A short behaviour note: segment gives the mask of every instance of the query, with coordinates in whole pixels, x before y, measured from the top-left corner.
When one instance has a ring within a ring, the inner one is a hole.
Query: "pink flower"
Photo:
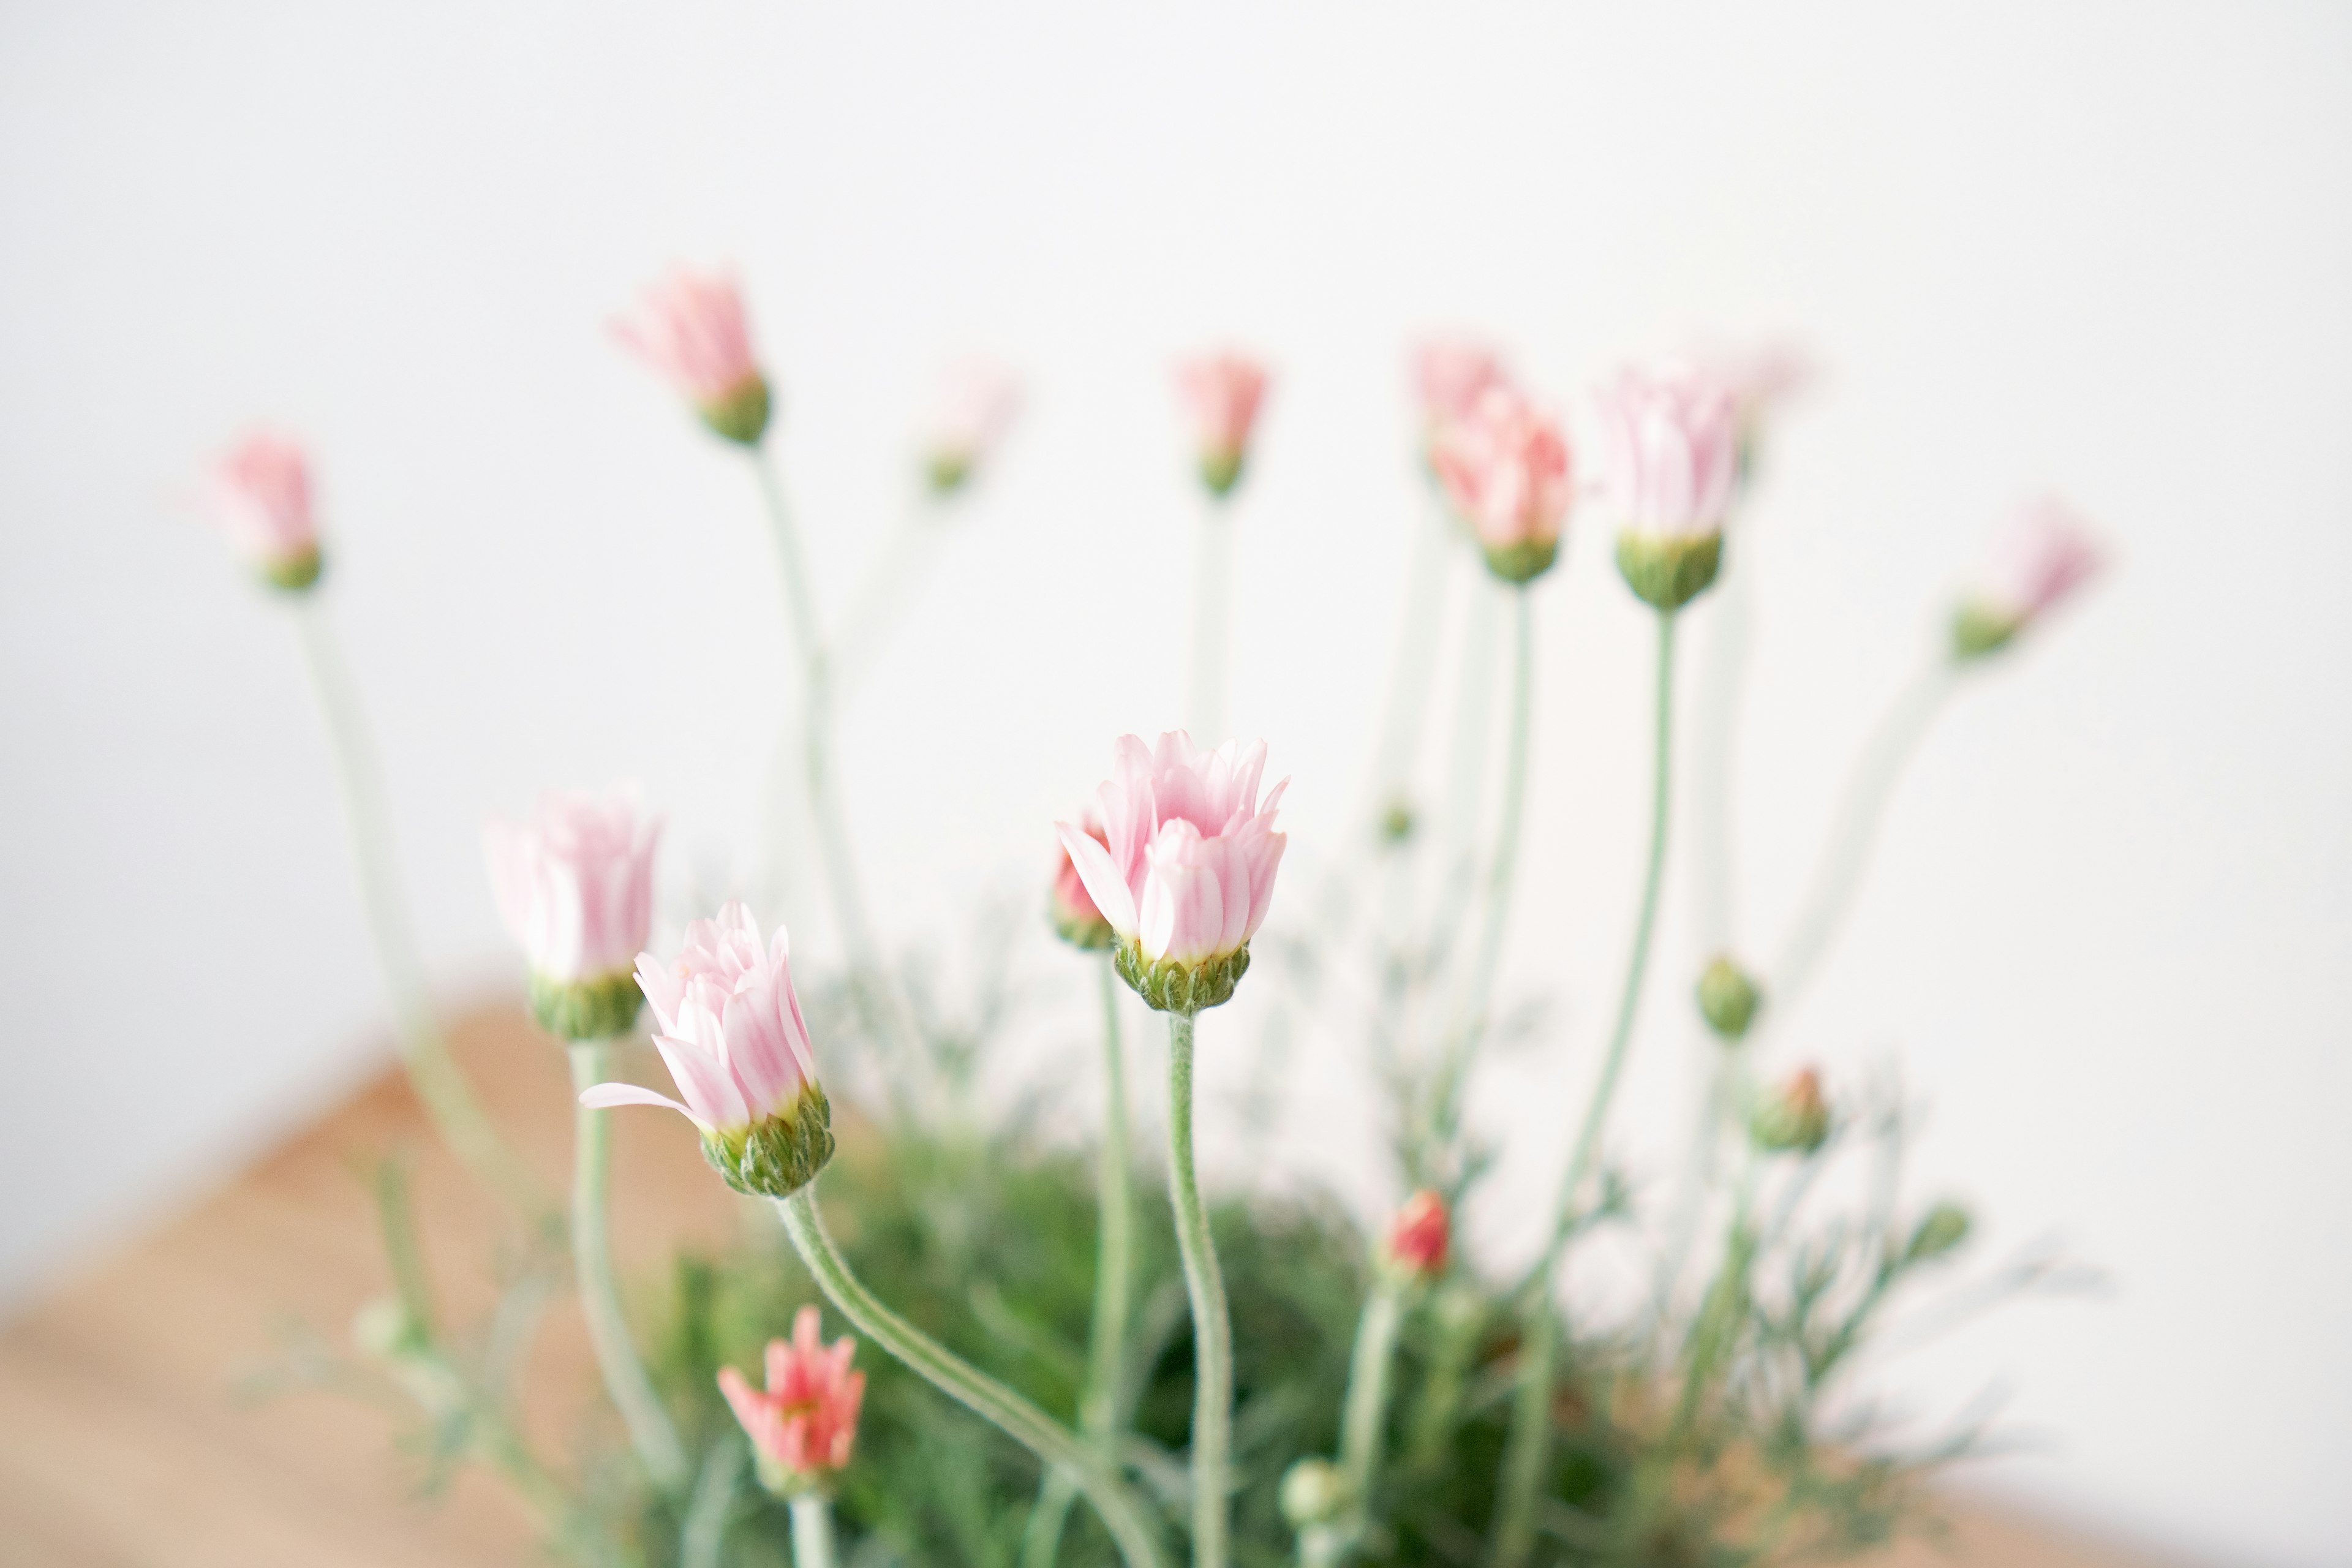
[[[2086,522],[2059,498],[2045,495],[2025,507],[2016,515],[1998,540],[1980,601],[2021,623],[2033,620],[2063,601],[2100,570],[2105,556]]]
[[[620,788],[602,797],[553,792],[542,797],[532,818],[525,823],[492,822],[484,831],[496,902],[511,934],[521,943],[533,973],[553,981],[573,982],[629,973],[650,936],[653,859],[662,826],[659,817],[641,813],[633,791]]]
[[[1387,1256],[1392,1266],[1419,1279],[1427,1280],[1444,1270],[1450,1250],[1450,1215],[1444,1198],[1434,1191],[1425,1189],[1415,1193],[1393,1217],[1387,1243]]]
[[[1425,428],[1434,432],[1449,423],[1468,417],[1493,389],[1512,390],[1512,380],[1498,353],[1483,342],[1467,337],[1444,336],[1424,340],[1412,349],[1411,367],[1412,384]]]
[[[1175,371],[1180,404],[1192,430],[1204,483],[1218,497],[1228,493],[1239,479],[1267,382],[1267,373],[1261,363],[1243,353],[1227,351],[1201,355],[1182,362]]]
[[[1118,936],[1150,966],[1167,961],[1190,969],[1215,963],[1244,950],[1265,917],[1286,838],[1274,829],[1276,811],[1287,782],[1276,785],[1261,805],[1257,795],[1266,750],[1261,742],[1244,752],[1232,741],[1214,751],[1198,751],[1183,732],[1169,732],[1152,748],[1130,734],[1114,746],[1114,776],[1097,792],[1104,837],[1099,841],[1076,822],[1056,824],[1062,841],[1085,890]]]
[[[1738,404],[1730,389],[1719,379],[1686,364],[1626,369],[1598,398],[1600,486],[1623,530],[1652,535],[1706,535],[1721,531],[1738,468],[1740,426]]]
[[[610,328],[617,342],[669,381],[719,434],[745,444],[755,443],[764,431],[770,410],[769,388],[753,357],[740,289],[731,277],[699,273],[676,265],[660,281],[644,289],[635,313],[614,318]]]
[[[828,1348],[821,1343],[819,1310],[809,1304],[796,1313],[793,1341],[772,1340],[765,1350],[765,1391],[754,1389],[731,1365],[718,1372],[718,1384],[757,1453],[763,1482],[787,1495],[819,1489],[851,1458],[865,1384],[865,1373],[850,1370],[856,1342],[846,1334]]]
[[[649,952],[639,956],[635,977],[658,1022],[654,1040],[679,1090],[682,1100],[630,1084],[597,1085],[581,1095],[581,1103],[600,1108],[631,1103],[664,1106],[684,1113],[708,1134],[738,1132],[772,1118],[791,1119],[818,1083],[810,1040],[790,975],[788,934],[780,927],[764,948],[755,921],[742,902],[730,902],[715,918],[688,926],[679,956],[666,963]]]
[[[1744,428],[1750,430],[1815,381],[1818,373],[1815,362],[1801,344],[1786,340],[1760,342],[1742,348],[1715,348],[1696,356],[1707,373],[1731,394]]]
[[[1067,849],[1063,849],[1050,895],[1050,913],[1056,933],[1081,949],[1098,949],[1110,947],[1115,933],[1088,894]],[[1079,830],[1099,844],[1108,845],[1107,835],[1089,812]]]
[[[955,362],[941,377],[927,422],[922,448],[926,471],[934,488],[943,493],[959,489],[1002,440],[1020,407],[1020,384],[1007,369],[993,362],[973,359]]]
[[[1503,385],[1490,386],[1469,413],[1437,427],[1431,447],[1431,460],[1452,506],[1476,533],[1491,568],[1508,581],[1524,584],[1554,562],[1564,519],[1573,496],[1570,452],[1556,421]]]
[[[205,491],[208,508],[236,550],[272,583],[285,588],[307,588],[319,575],[320,555],[309,465],[303,448],[290,438],[268,431],[253,431],[236,443],[213,465]]]

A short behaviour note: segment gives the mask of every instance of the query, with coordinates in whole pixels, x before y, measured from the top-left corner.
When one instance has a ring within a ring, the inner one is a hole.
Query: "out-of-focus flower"
[[[1694,356],[1732,395],[1737,411],[1739,430],[1736,490],[1744,489],[1751,481],[1771,423],[1787,403],[1800,395],[1818,376],[1815,362],[1801,344],[1785,340],[1761,342],[1739,348],[1715,347]]]
[[[1176,367],[1176,384],[1180,405],[1193,437],[1202,479],[1213,495],[1222,498],[1233,489],[1243,473],[1252,434],[1268,381],[1266,368],[1256,359],[1239,352],[1223,351],[1189,358]]]
[[[764,1354],[765,1390],[755,1389],[731,1366],[720,1368],[717,1383],[754,1448],[761,1480],[771,1491],[786,1498],[824,1490],[851,1458],[865,1384],[865,1373],[850,1369],[856,1342],[846,1334],[828,1347],[821,1343],[819,1309],[806,1304],[795,1315],[793,1341],[770,1340]]]
[[[1736,1043],[1745,1036],[1763,998],[1759,984],[1726,953],[1712,960],[1702,973],[1696,990],[1702,1016],[1716,1034],[1727,1043]]]
[[[1062,843],[1088,896],[1119,938],[1113,951],[1118,973],[1156,1009],[1188,1014],[1224,1003],[1248,964],[1248,943],[1265,918],[1286,838],[1273,826],[1286,781],[1258,800],[1266,748],[1261,741],[1244,752],[1233,741],[1213,751],[1196,750],[1188,734],[1163,733],[1155,748],[1130,734],[1115,742],[1113,777],[1101,785],[1096,797],[1104,837],[1097,839],[1077,821],[1056,824]]]
[[[208,508],[234,548],[273,586],[290,591],[309,589],[320,576],[321,566],[309,464],[301,446],[287,437],[267,430],[247,434],[218,458],[208,475],[205,494]]]
[[[1999,538],[1983,583],[1964,599],[1955,614],[1952,634],[1955,657],[1965,661],[1997,651],[2075,592],[2103,568],[2105,554],[2089,527],[2063,500],[2044,496],[2020,510]]]
[[[812,1181],[833,1153],[829,1104],[819,1082],[807,1030],[791,979],[788,934],[780,927],[764,947],[751,912],[740,901],[728,903],[716,918],[689,924],[678,957],[666,963],[649,952],[639,956],[636,979],[658,1022],[653,1037],[682,1099],[622,1082],[593,1086],[581,1095],[581,1103],[593,1107],[646,1103],[685,1113],[701,1131],[705,1155],[733,1187],[754,1195],[784,1196]]]
[[[1414,346],[1411,359],[1411,377],[1426,438],[1433,438],[1446,424],[1470,416],[1491,390],[1514,391],[1512,379],[1498,351],[1475,338],[1449,335],[1428,338]]]
[[[1792,1074],[1777,1088],[1762,1096],[1750,1111],[1749,1134],[1758,1148],[1766,1152],[1812,1153],[1826,1141],[1832,1121],[1817,1071],[1808,1067]]]
[[[1663,611],[1675,610],[1713,583],[1720,563],[1722,530],[1732,495],[1738,458],[1739,414],[1733,394],[1720,380],[1691,365],[1676,363],[1625,370],[1598,398],[1600,487],[1620,526],[1616,555],[1621,571],[1637,595]]]
[[[986,359],[965,359],[951,363],[940,377],[926,423],[920,449],[926,478],[935,492],[945,495],[961,489],[1003,437],[1021,406],[1020,383],[1003,365]]]
[[[1949,1253],[1964,1244],[1972,1230],[1972,1219],[1967,1210],[1948,1201],[1933,1205],[1916,1226],[1905,1247],[1902,1258],[1906,1264],[1927,1262]]]
[[[643,291],[634,312],[614,318],[610,328],[619,342],[663,376],[697,409],[707,425],[723,437],[747,446],[758,444],[767,427],[772,407],[770,388],[753,357],[740,290],[731,276],[698,273],[680,264]]]
[[[1425,1188],[1413,1194],[1393,1216],[1386,1243],[1385,1252],[1387,1264],[1415,1283],[1425,1283],[1444,1272],[1449,1256],[1451,1237],[1451,1215],[1442,1194]]]
[[[1470,411],[1438,426],[1432,439],[1431,460],[1453,508],[1475,534],[1490,570],[1507,583],[1525,584],[1550,567],[1557,558],[1562,526],[1573,496],[1570,453],[1556,419],[1531,405],[1507,386],[1490,386]]]
[[[620,789],[601,797],[554,792],[542,797],[532,818],[525,823],[493,822],[485,827],[485,843],[496,902],[511,934],[523,945],[530,971],[533,1010],[542,1027],[560,1037],[575,1040],[607,1039],[626,1032],[637,1016],[642,998],[633,968],[650,934],[654,858],[661,829],[660,819],[641,812],[633,790]]]
[[[1068,942],[1084,950],[1104,950],[1112,946],[1117,935],[1093,901],[1066,848],[1063,850],[1050,896],[1050,915],[1056,933]],[[1108,845],[1105,832],[1089,813],[1079,826],[1081,831],[1099,844]]]

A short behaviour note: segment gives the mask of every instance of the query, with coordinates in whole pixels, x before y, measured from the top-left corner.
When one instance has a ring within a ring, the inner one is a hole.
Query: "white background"
[[[1409,335],[1435,322],[1486,329],[1563,400],[1620,356],[1713,333],[1801,331],[1831,375],[1786,426],[1742,566],[1756,574],[1758,656],[1743,750],[1742,928],[1775,942],[1861,732],[1911,666],[1993,520],[2028,490],[2056,483],[2104,523],[2121,562],[2095,595],[1953,704],[1898,798],[1849,942],[1788,1034],[1838,1070],[1899,1050],[1936,1110],[1921,1172],[1987,1215],[1989,1252],[2054,1232],[2113,1275],[2107,1300],[2027,1306],[1886,1378],[1937,1411],[1996,1380],[2034,1449],[1984,1481],[2085,1521],[2237,1563],[2352,1559],[2352,13],[2337,6],[1360,7],[741,7],[101,5],[12,6],[0,27],[1,942],[11,1017],[0,1119],[0,1289],[15,1293],[178,1203],[378,1062],[381,1016],[319,732],[279,608],[246,586],[185,500],[206,454],[257,416],[314,441],[331,526],[331,609],[368,695],[436,977],[458,999],[513,984],[479,870],[477,822],[551,785],[635,775],[671,815],[672,878],[748,853],[781,696],[782,627],[748,478],[603,337],[601,318],[672,256],[740,264],[822,577],[842,585],[903,502],[910,408],[943,352],[992,347],[1028,374],[1029,414],[848,727],[846,762],[869,871],[895,935],[946,934],[982,891],[1029,875],[1115,732],[1175,718],[1190,503],[1164,377],[1176,352],[1216,335],[1261,346],[1279,378],[1243,508],[1237,718],[1290,774],[1294,854],[1328,857],[1356,801],[1415,500],[1399,365]],[[1489,1080],[1481,1120],[1518,1135],[1501,1194],[1538,1194],[1607,1008],[1638,869],[1649,634],[1586,517],[1540,598],[1541,706],[1528,886],[1508,984],[1554,999],[1558,1036]],[[1646,1032],[1622,1142],[1663,1147],[1697,1050],[1684,1026]],[[1672,1021],[1698,955],[1679,909],[1666,925],[1651,1016]],[[1365,1157],[1332,1167],[1381,1202]]]

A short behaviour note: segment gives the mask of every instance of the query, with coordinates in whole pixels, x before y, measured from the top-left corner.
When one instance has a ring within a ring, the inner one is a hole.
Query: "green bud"
[[[1718,955],[1705,968],[1697,984],[1696,994],[1699,1009],[1711,1029],[1727,1043],[1736,1043],[1745,1036],[1761,1003],[1762,994],[1754,980],[1738,966],[1728,955]]]
[[[734,1190],[753,1196],[784,1197],[810,1184],[833,1156],[835,1144],[830,1130],[830,1105],[822,1089],[812,1083],[805,1086],[797,1103],[746,1127],[705,1132],[701,1142],[706,1158]]]
[[[1723,537],[1719,530],[1705,534],[1667,533],[1625,528],[1619,534],[1614,556],[1621,573],[1636,595],[1663,612],[1675,611],[1711,585],[1719,572]]]
[[[320,579],[322,570],[322,557],[314,543],[295,554],[270,562],[262,567],[263,579],[272,587],[289,593],[300,593],[310,589]]]
[[[1957,1205],[1948,1202],[1934,1205],[1916,1225],[1904,1250],[1903,1258],[1906,1265],[1930,1261],[1955,1250],[1966,1241],[1972,1228],[1972,1219],[1967,1211]]]
[[[1334,1521],[1347,1506],[1346,1484],[1339,1468],[1325,1458],[1311,1457],[1297,1461],[1284,1474],[1279,1489],[1279,1503],[1285,1518],[1294,1530],[1303,1530]]]
[[[1514,585],[1524,585],[1550,568],[1558,559],[1559,541],[1558,535],[1543,539],[1524,539],[1506,545],[1481,545],[1485,560],[1490,572],[1502,581]]]
[[[1403,844],[1411,839],[1416,825],[1415,815],[1410,803],[1402,798],[1391,803],[1383,813],[1379,825],[1379,835],[1382,841],[1391,844]]]
[[[700,407],[701,417],[709,427],[724,438],[749,447],[759,445],[771,418],[772,405],[771,391],[763,378],[756,374],[724,397]]]
[[[1223,957],[1209,959],[1197,965],[1185,965],[1171,958],[1151,962],[1142,956],[1139,941],[1130,939],[1118,943],[1112,949],[1116,971],[1150,1006],[1159,1011],[1192,1015],[1226,1002],[1251,962],[1246,944]]]
[[[959,491],[968,481],[973,470],[971,459],[966,453],[943,450],[929,457],[924,464],[924,478],[934,495],[944,497]]]
[[[642,994],[634,973],[622,971],[578,981],[559,981],[534,973],[530,977],[530,1001],[534,1018],[544,1031],[566,1041],[605,1040],[624,1036],[633,1028],[642,1005]]]
[[[1244,471],[1245,453],[1242,448],[1228,451],[1213,451],[1202,454],[1200,465],[1200,475],[1204,485],[1213,496],[1223,500],[1238,484]]]
[[[1951,630],[1952,655],[1956,661],[1966,662],[1995,653],[2011,643],[2023,624],[2018,617],[1978,602],[1964,602],[1954,613]]]
[[[1831,1123],[1829,1110],[1822,1095],[1818,1074],[1808,1068],[1792,1075],[1782,1086],[1758,1100],[1749,1115],[1749,1133],[1757,1148],[1768,1152],[1813,1153],[1826,1142]]]

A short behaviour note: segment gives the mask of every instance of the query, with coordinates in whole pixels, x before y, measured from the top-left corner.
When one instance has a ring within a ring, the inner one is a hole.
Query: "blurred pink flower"
[[[1762,341],[1739,348],[1717,347],[1703,351],[1694,358],[1731,394],[1744,426],[1750,428],[1813,384],[1819,374],[1816,363],[1801,343],[1786,339]]]
[[[1626,369],[1597,397],[1600,488],[1623,530],[1651,535],[1706,535],[1722,529],[1738,468],[1740,427],[1738,402],[1722,379],[1686,363]]]
[[[1213,751],[1197,751],[1187,734],[1164,733],[1154,749],[1130,734],[1114,744],[1114,775],[1097,793],[1105,837],[1099,841],[1076,822],[1056,824],[1062,841],[1087,895],[1120,937],[1138,944],[1143,960],[1196,966],[1229,956],[1247,944],[1265,918],[1286,838],[1273,827],[1285,781],[1259,803],[1258,789],[1266,751],[1262,742],[1244,752],[1233,741]]]
[[[793,1119],[818,1082],[807,1030],[790,976],[788,934],[780,927],[765,948],[750,910],[740,901],[728,903],[716,918],[689,924],[678,957],[666,963],[649,952],[639,956],[635,976],[657,1020],[654,1039],[683,1100],[623,1082],[594,1086],[579,1098],[592,1108],[635,1104],[664,1106],[684,1113],[708,1134],[735,1132],[772,1118]]]
[[[653,859],[662,826],[660,819],[641,812],[634,791],[623,788],[600,796],[553,792],[542,796],[531,818],[525,823],[492,822],[484,830],[495,900],[509,931],[521,944],[534,974],[569,983],[630,972],[650,936]]]
[[[1976,598],[1986,607],[2020,623],[2031,622],[2068,597],[2103,568],[2105,555],[2089,525],[2060,498],[2044,495],[2020,510],[1997,540],[1985,582]]]
[[[717,1383],[756,1451],[764,1482],[786,1494],[819,1488],[851,1458],[865,1384],[865,1373],[850,1370],[856,1342],[846,1334],[828,1347],[821,1343],[819,1309],[806,1304],[796,1313],[793,1341],[770,1340],[765,1352],[765,1390],[755,1389],[731,1366],[720,1368]]]
[[[1115,935],[1088,893],[1066,848],[1061,852],[1060,862],[1051,890],[1050,913],[1056,933],[1081,949],[1108,948]],[[1089,810],[1078,829],[1098,843],[1107,845],[1107,835]]]
[[[769,390],[753,356],[739,286],[730,276],[698,273],[679,264],[643,291],[635,311],[613,319],[610,330],[620,343],[667,380],[723,436],[747,444],[757,441],[764,430],[769,412]]]
[[[1264,364],[1247,354],[1227,351],[1199,355],[1179,363],[1175,375],[1180,405],[1191,428],[1203,480],[1214,495],[1228,493],[1240,476],[1268,379]]]
[[[1003,438],[1020,407],[1021,391],[1017,379],[1003,364],[982,359],[967,359],[952,363],[940,378],[926,424],[921,450],[926,471],[934,488],[943,492],[959,489]]]
[[[273,584],[289,588],[307,587],[318,575],[320,558],[310,469],[306,455],[299,443],[273,432],[258,429],[242,437],[215,461],[207,478],[206,505],[235,550]]]
[[[1424,1281],[1444,1271],[1449,1254],[1451,1237],[1450,1215],[1442,1194],[1425,1188],[1414,1194],[1393,1217],[1387,1242],[1387,1258],[1393,1266]]]
[[[1562,525],[1573,497],[1570,452],[1557,421],[1504,385],[1489,386],[1471,411],[1435,428],[1429,456],[1454,510],[1475,531],[1491,568],[1507,580],[1524,583],[1549,566],[1556,556]]]
[[[1435,431],[1451,422],[1470,416],[1492,389],[1510,390],[1513,383],[1499,353],[1488,344],[1473,338],[1448,335],[1425,339],[1413,347],[1411,363],[1412,382],[1425,429]]]

